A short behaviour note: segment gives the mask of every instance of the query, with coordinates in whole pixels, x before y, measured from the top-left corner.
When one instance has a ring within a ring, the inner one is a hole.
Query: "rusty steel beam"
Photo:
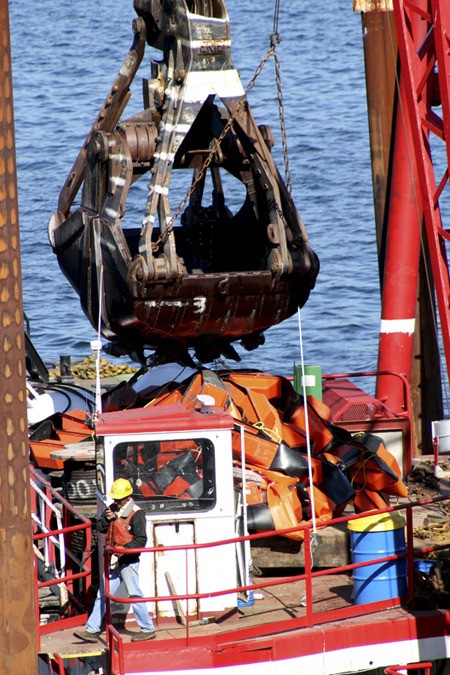
[[[393,142],[393,133],[395,114],[396,94],[397,41],[394,21],[392,12],[365,10],[361,14],[362,25],[366,82],[373,188],[375,216],[380,274],[380,283],[383,284],[383,278],[390,176],[390,165]]]
[[[367,12],[388,12],[393,10],[393,0],[353,0],[353,7],[354,11]]]
[[[18,207],[10,40],[8,0],[0,0],[0,256],[0,526],[0,610],[2,617],[0,640],[1,671],[7,673],[37,673],[37,640],[30,509],[28,446],[27,428],[26,379]]]

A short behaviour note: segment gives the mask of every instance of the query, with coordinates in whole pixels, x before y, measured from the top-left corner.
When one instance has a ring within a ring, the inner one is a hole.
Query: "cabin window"
[[[115,446],[113,455],[114,469],[114,480],[120,477],[127,478],[133,486],[133,499],[148,513],[160,513],[196,510],[202,511],[211,509],[215,505],[216,494],[214,476],[214,465],[213,442],[208,439],[182,439],[184,440],[139,441],[120,443]]]

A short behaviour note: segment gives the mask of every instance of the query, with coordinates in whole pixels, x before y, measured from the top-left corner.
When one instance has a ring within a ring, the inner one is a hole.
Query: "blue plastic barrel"
[[[353,563],[367,562],[379,558],[406,552],[405,533],[405,519],[395,512],[391,514],[380,514],[349,521],[348,525]],[[401,559],[364,566],[353,570],[354,588],[353,597],[355,604],[363,604],[406,595],[407,591],[407,582],[406,559]]]
[[[414,568],[425,575],[429,576],[431,572],[438,564],[436,560],[422,559],[415,559],[414,562]]]
[[[415,579],[415,585],[414,583],[415,590],[420,592],[420,590],[422,583],[420,582],[427,582],[430,578],[431,574],[435,568],[441,566],[437,560],[427,559],[414,559]]]

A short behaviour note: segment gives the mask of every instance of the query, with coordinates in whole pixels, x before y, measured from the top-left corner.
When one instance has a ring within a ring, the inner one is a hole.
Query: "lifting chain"
[[[280,63],[276,49],[281,40],[277,29],[278,25],[279,9],[280,0],[276,0],[274,16],[274,28],[270,38],[270,47],[258,66],[238,104],[234,112],[227,121],[221,134],[214,142],[213,146],[186,193],[170,220],[167,227],[164,231],[152,245],[152,251],[155,252],[164,245],[173,228],[175,222],[199,183],[203,178],[216,153],[219,149],[223,140],[234,122],[248,95],[269,59],[273,56],[275,61],[276,80],[284,162],[286,177],[286,184],[290,197],[292,193],[290,174],[286,133],[280,71]],[[285,221],[284,215],[277,205],[277,210],[281,218]]]
[[[278,31],[278,24],[280,8],[280,0],[275,0],[274,18],[273,31],[270,37],[270,43],[273,48],[273,54],[275,63],[275,67],[277,91],[280,123],[285,171],[286,187],[291,198],[292,196],[292,191],[290,170],[286,130],[284,112],[284,106],[282,93],[281,76],[281,69],[278,54],[275,47],[282,41]]]

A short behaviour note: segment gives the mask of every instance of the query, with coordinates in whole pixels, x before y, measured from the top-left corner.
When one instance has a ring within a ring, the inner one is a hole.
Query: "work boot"
[[[94,643],[98,642],[98,639],[100,635],[100,631],[98,632],[91,632],[86,630],[84,631],[78,631],[74,632],[74,637],[75,637],[85,642]]]
[[[156,633],[153,631],[139,631],[132,636],[131,641],[132,642],[140,641],[149,640],[156,638]]]

